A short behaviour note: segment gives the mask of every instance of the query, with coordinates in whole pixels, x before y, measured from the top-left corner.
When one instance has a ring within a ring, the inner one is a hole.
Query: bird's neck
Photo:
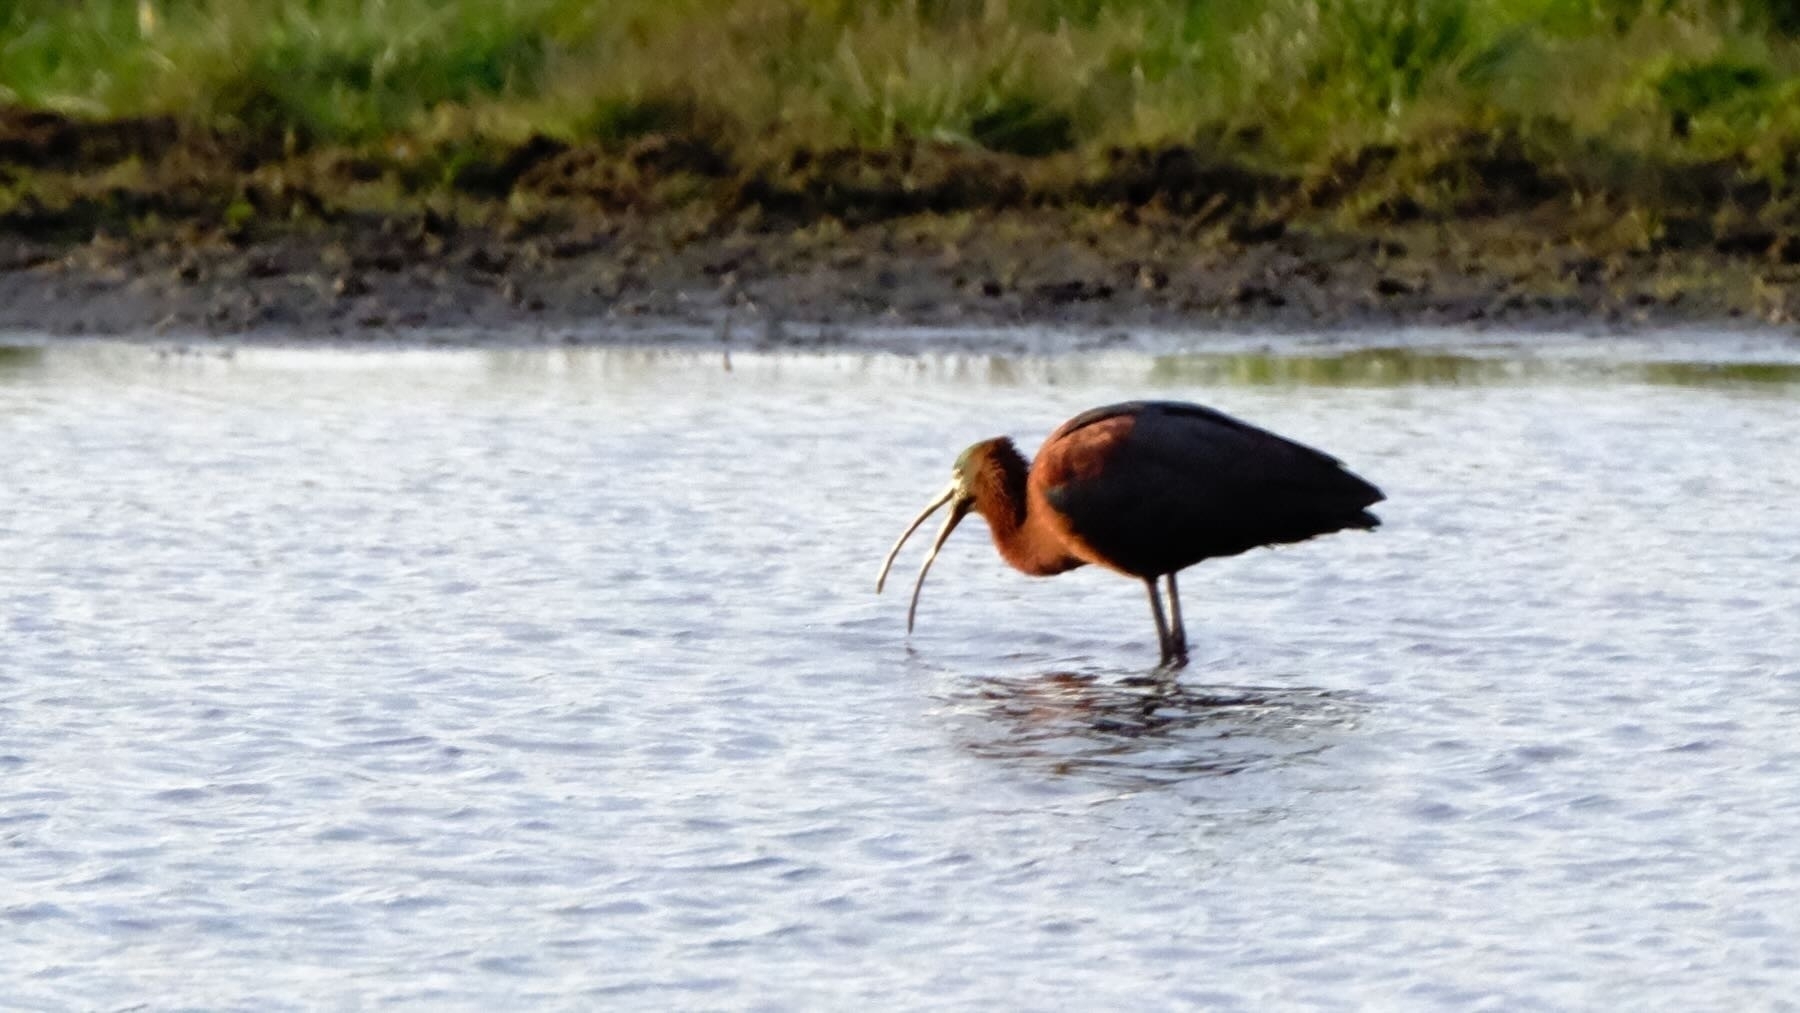
[[[1050,528],[1051,520],[1046,509],[1031,510],[1029,500],[1029,466],[1009,440],[997,443],[988,456],[975,497],[975,508],[987,521],[998,552],[1013,567],[1027,574],[1040,576],[1059,573],[1080,565],[1082,561],[1067,552],[1060,537]]]

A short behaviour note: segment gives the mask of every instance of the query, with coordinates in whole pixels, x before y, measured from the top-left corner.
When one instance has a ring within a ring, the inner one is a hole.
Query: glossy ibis
[[[1091,563],[1140,579],[1147,589],[1164,665],[1186,662],[1187,645],[1176,581],[1178,571],[1208,558],[1231,556],[1256,547],[1292,543],[1348,528],[1373,529],[1380,521],[1365,509],[1385,498],[1379,489],[1353,474],[1331,456],[1204,406],[1180,402],[1136,401],[1092,409],[1067,421],[1047,439],[1029,466],[1008,437],[990,439],[970,446],[956,460],[950,485],[906,529],[885,559],[877,585],[878,593],[901,547],[934,511],[948,503],[950,509],[919,572],[908,611],[910,633],[926,573],[951,532],[971,510],[984,516],[1000,555],[1018,571],[1044,577]],[[1167,618],[1157,582],[1167,578]]]

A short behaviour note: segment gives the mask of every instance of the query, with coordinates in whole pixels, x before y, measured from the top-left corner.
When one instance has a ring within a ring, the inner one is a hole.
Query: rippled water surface
[[[0,352],[0,976],[6,1005],[53,1008],[354,1006],[847,1007],[1769,1008],[1800,993],[1800,367],[1618,349],[1574,358],[1399,352],[1040,358],[719,355],[646,351],[205,353],[84,345]],[[1027,450],[1075,410],[1143,395],[1201,400],[1328,449],[1388,491],[1384,528],[1201,565],[1182,584],[1195,658],[1175,683],[1148,677],[1156,648],[1140,586],[1092,569],[1035,581],[1005,569],[973,521],[937,562],[910,640],[903,593],[872,594],[879,558],[971,440],[1013,432]]]

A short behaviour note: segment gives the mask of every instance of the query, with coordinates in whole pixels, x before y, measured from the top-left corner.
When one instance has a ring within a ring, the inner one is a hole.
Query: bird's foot
[[[1188,647],[1185,637],[1171,636],[1161,644],[1161,658],[1158,667],[1173,670],[1178,670],[1185,667],[1188,663]]]

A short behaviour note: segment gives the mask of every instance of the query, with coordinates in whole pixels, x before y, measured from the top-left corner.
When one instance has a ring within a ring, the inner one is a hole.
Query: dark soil
[[[506,149],[462,148],[410,154],[292,150],[291,144],[232,141],[161,120],[85,123],[42,112],[0,111],[0,328],[66,334],[157,332],[230,336],[390,337],[408,331],[539,329],[600,340],[624,323],[670,322],[720,328],[768,342],[815,341],[838,325],[1264,326],[1290,328],[1416,324],[1654,326],[1730,322],[1789,325],[1800,310],[1800,217],[1796,202],[1726,165],[1644,168],[1619,178],[1546,160],[1513,135],[1452,137],[1430,150],[1367,149],[1309,177],[1282,175],[1202,147],[1032,159],[923,144],[888,150],[799,151],[757,161],[698,137],[652,136],[608,149],[537,138]]]

